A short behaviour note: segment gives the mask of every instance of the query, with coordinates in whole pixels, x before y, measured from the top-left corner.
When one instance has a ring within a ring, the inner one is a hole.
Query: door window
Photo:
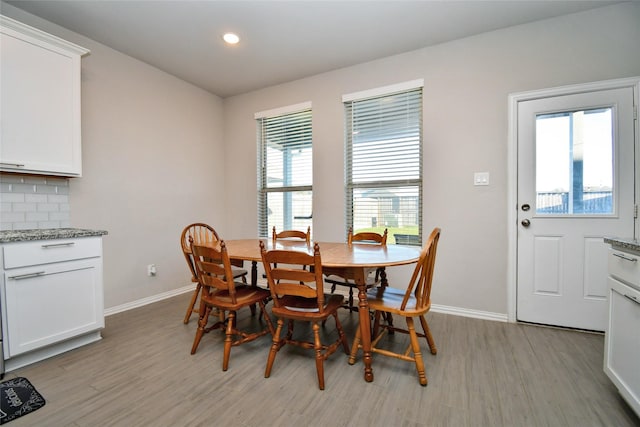
[[[600,108],[586,110],[536,115],[535,133],[536,155],[536,214],[545,215],[594,215],[613,214],[613,143],[612,108]]]

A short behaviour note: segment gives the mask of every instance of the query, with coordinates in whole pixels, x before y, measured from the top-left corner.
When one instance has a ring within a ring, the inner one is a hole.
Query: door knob
[[[521,221],[522,226],[527,227],[531,226],[530,225],[530,221],[529,219],[525,219]]]

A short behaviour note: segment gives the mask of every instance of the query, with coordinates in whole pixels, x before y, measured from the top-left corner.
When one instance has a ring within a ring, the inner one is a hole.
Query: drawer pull
[[[15,280],[19,280],[36,277],[40,276],[45,275],[45,271],[41,271],[37,272],[13,276],[10,276],[7,278]]]
[[[66,247],[75,245],[75,242],[69,242],[65,243],[47,244],[42,245],[42,248],[46,249],[51,248],[62,247]]]
[[[1,161],[0,166],[9,166],[13,167],[22,168],[26,165],[22,164],[16,163],[10,163],[2,162]]]
[[[615,253],[612,254],[612,255],[625,260],[632,262],[636,262],[638,260],[635,258],[628,257],[623,254]]]
[[[640,301],[634,296],[629,295],[625,294],[623,294],[625,298],[626,298],[632,301],[637,304],[640,304]]]

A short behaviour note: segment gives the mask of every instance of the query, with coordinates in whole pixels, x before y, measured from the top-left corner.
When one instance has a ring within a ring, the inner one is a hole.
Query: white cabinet
[[[618,389],[620,393],[636,413],[640,416],[640,256],[633,253],[621,251],[614,248],[609,251],[609,276],[608,280],[609,294],[609,319],[605,336],[604,370]]]
[[[0,126],[0,171],[67,176],[82,176],[81,154],[80,89],[81,56],[87,54],[88,50],[4,16],[0,16],[0,110],[2,114]]]
[[[3,275],[2,280],[3,349],[8,368],[16,357],[44,348],[48,349],[48,353],[41,353],[40,359],[61,352],[50,346],[94,332],[90,341],[100,338],[99,332],[104,326],[104,311],[102,273],[102,237],[84,237],[80,238],[20,242],[4,244],[2,248]],[[64,347],[61,351],[67,351],[70,347]]]

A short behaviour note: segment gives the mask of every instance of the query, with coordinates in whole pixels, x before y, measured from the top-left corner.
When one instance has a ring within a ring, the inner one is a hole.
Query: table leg
[[[354,278],[358,288],[358,294],[359,302],[358,306],[360,325],[361,339],[361,343],[363,351],[363,359],[365,367],[364,376],[365,381],[372,382],[374,377],[372,367],[371,336],[371,329],[368,303],[366,295],[366,287],[364,273],[364,269],[354,269]]]
[[[254,287],[258,286],[257,285],[257,263],[256,261],[252,261],[251,274],[251,285]]]

